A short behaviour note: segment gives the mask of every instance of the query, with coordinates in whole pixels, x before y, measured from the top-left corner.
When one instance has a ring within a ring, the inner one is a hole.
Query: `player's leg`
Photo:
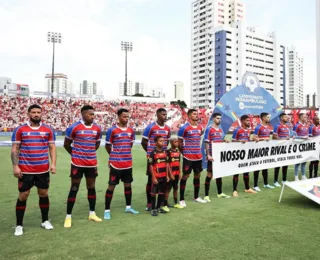
[[[105,194],[105,206],[104,219],[109,220],[111,217],[110,210],[111,202],[112,200],[115,187],[115,186],[119,184],[120,177],[121,175],[121,171],[116,169],[111,166],[110,165],[110,169],[109,178],[108,187]]]
[[[205,203],[208,201],[201,199],[203,198],[199,197],[200,184],[200,180],[202,169],[202,160],[198,160],[200,161],[193,161],[192,164],[192,168],[194,172],[194,177],[193,181],[194,189],[194,201],[197,202],[201,203]]]
[[[294,171],[295,181],[299,181],[299,178],[298,177],[300,164],[296,164],[294,167]]]
[[[237,186],[238,186],[239,174],[237,174],[233,176],[233,197],[238,197]]]
[[[126,207],[125,212],[128,213],[135,214],[139,214],[139,212],[135,210],[134,209],[131,205],[132,203],[132,188],[131,183],[133,182],[132,169],[131,167],[130,169],[128,169],[121,171],[121,179],[124,184],[124,194],[126,202]]]
[[[41,174],[35,176],[35,185],[38,189],[39,201],[39,207],[41,211],[42,218],[42,222],[41,227],[42,227],[47,230],[49,230],[53,229],[53,227],[49,220],[48,213],[49,215],[49,205],[50,205],[49,201],[48,192],[50,180],[50,175],[48,171],[47,173]]]
[[[218,193],[217,197],[220,198],[229,198],[231,197],[227,195],[222,192],[222,178],[218,178],[216,179],[217,193]]]
[[[185,199],[184,197],[186,185],[188,179],[191,173],[192,169],[191,164],[192,162],[184,158],[183,159],[183,175],[180,181],[180,205],[184,207],[186,207]]]
[[[314,162],[315,161],[311,161],[309,164],[309,178],[312,178],[313,176]]]
[[[96,202],[96,188],[95,190],[96,177],[98,176],[97,167],[92,167],[94,168],[86,168],[85,171],[86,182],[87,192],[87,196],[89,204],[89,215],[88,220],[91,220],[97,222],[101,222],[102,220],[101,218],[97,217],[95,210]]]
[[[287,176],[288,166],[283,166],[282,169],[282,180],[284,184],[287,180]]]
[[[263,179],[264,183],[264,188],[272,189],[275,187],[273,186],[268,184],[268,169],[263,169],[265,170],[262,170]]]
[[[208,201],[206,202],[211,202],[209,195],[210,185],[210,183],[212,179],[212,162],[210,161],[208,161],[207,166],[207,175],[205,181],[205,195],[204,200]]]
[[[174,206],[172,207],[180,209],[184,208],[178,203],[178,194],[179,182],[179,178],[180,176],[178,175],[173,176],[175,177],[175,178],[172,183],[173,191]]]
[[[66,228],[70,228],[72,224],[71,214],[76,200],[76,198],[79,188],[83,174],[83,168],[72,165],[71,166],[71,175],[70,173],[71,181],[71,185],[70,190],[68,195],[67,204],[67,214],[65,220],[64,227]]]
[[[253,189],[258,192],[262,191],[261,190],[258,185],[259,173],[261,172],[258,170],[259,171],[254,171],[254,187]]]
[[[315,179],[318,175],[319,161],[317,160],[318,161],[314,161],[314,177]]]
[[[249,181],[249,173],[243,173],[243,179],[245,186],[245,192],[248,193],[254,194],[257,193],[256,191],[250,188]]]
[[[278,182],[279,173],[280,171],[280,167],[276,167],[274,170],[274,186],[278,187],[282,187],[281,186]]]
[[[173,180],[169,180],[169,182],[166,182],[165,188],[164,201],[164,205],[163,209],[168,212],[170,211],[168,201],[169,197],[173,184]],[[171,204],[170,207],[172,207]]]
[[[146,194],[147,202],[146,211],[151,211],[151,194],[152,178],[151,173],[149,171],[149,165],[150,165],[148,161],[147,162],[147,167],[146,171],[147,179],[146,190]]]
[[[26,174],[25,174],[20,178],[18,180],[18,185],[19,195],[16,204],[16,226],[14,236],[19,236],[23,234],[23,220],[25,212],[27,200],[30,193],[30,189],[33,187],[34,183],[34,175]]]
[[[151,216],[158,216],[158,212],[156,208],[156,197],[158,193],[158,185],[160,184],[153,184],[152,182],[151,187],[150,193],[151,199]]]
[[[164,200],[166,185],[166,179],[159,181],[158,187],[159,187],[158,193],[158,197],[157,206],[158,212],[164,214],[169,212],[165,210],[164,209]]]
[[[302,176],[302,180],[306,180],[307,179],[306,176],[306,166],[307,162],[303,162],[305,163],[301,163],[301,170]]]

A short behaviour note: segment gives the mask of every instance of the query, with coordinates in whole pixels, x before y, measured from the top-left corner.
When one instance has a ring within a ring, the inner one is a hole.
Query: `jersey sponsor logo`
[[[186,133],[191,135],[194,134],[201,134],[201,130],[190,130]]]
[[[46,134],[46,132],[40,132],[40,134],[43,138]]]

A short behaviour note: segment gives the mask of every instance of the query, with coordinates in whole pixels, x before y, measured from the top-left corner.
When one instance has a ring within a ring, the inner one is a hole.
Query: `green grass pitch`
[[[1,167],[0,196],[1,214],[0,223],[1,259],[95,259],[153,259],[223,259],[318,259],[319,217],[319,206],[306,198],[287,188],[282,202],[278,203],[280,189],[265,190],[255,195],[244,194],[242,177],[239,181],[239,198],[217,199],[215,181],[211,186],[211,204],[197,204],[192,202],[192,178],[188,182],[186,192],[187,209],[172,209],[169,214],[152,217],[145,211],[145,154],[139,146],[133,146],[134,165],[133,206],[142,213],[136,216],[124,213],[125,203],[122,184],[117,187],[111,207],[112,220],[95,223],[87,221],[88,209],[85,186],[83,181],[73,212],[73,225],[71,229],[64,229],[63,225],[70,182],[69,175],[70,157],[62,148],[58,148],[58,156],[57,175],[51,176],[50,197],[50,218],[54,227],[53,231],[47,231],[40,228],[40,211],[38,207],[38,199],[35,188],[32,190],[27,206],[24,223],[24,236],[14,238],[15,212],[15,204],[17,197],[17,181],[12,174],[9,147],[0,147]],[[99,176],[97,180],[97,202],[96,211],[99,217],[103,217],[104,207],[104,196],[107,185],[108,176],[107,161],[108,155],[102,146],[98,151],[99,167]],[[232,178],[225,178],[223,188],[225,193],[230,195],[232,191]],[[201,196],[203,196],[204,171],[201,180]],[[289,173],[289,180],[293,180],[292,166]],[[270,171],[269,176],[271,184],[274,171]]]

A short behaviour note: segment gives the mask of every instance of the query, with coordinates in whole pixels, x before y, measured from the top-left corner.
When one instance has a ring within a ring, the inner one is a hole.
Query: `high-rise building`
[[[288,104],[286,104],[290,107],[303,107],[304,104],[303,99],[304,98],[303,91],[303,60],[299,55],[295,49],[294,47],[291,47],[287,49],[288,64],[288,92],[289,90],[287,101],[288,99]]]
[[[174,84],[174,98],[178,100],[184,100],[184,87],[183,83],[179,81],[175,81]]]
[[[128,83],[127,90],[127,96],[131,96],[134,95],[133,92],[134,91],[133,88],[133,82],[130,80],[128,80],[127,85]],[[125,96],[125,83],[120,83],[119,86],[119,96]]]
[[[98,91],[97,88],[97,83],[92,81],[84,80],[83,81],[80,85],[80,95],[96,95]]]
[[[67,93],[68,83],[68,79],[67,75],[60,73],[55,73],[54,76],[53,92],[56,93]],[[51,87],[52,78],[52,74],[46,74],[45,77],[45,88],[47,92],[51,93],[52,91]]]
[[[74,85],[72,81],[68,81],[67,88],[67,94],[78,94],[80,93],[76,93],[76,91]]]
[[[192,16],[191,73],[191,107],[200,108],[213,108],[223,94],[242,82],[242,76],[247,72],[252,72],[257,76],[262,86],[266,88],[278,101],[281,105],[285,105],[286,67],[285,60],[285,47],[279,44],[275,33],[264,33],[255,27],[247,27],[244,20],[244,6],[240,0],[197,0],[192,5]]]
[[[320,2],[319,0],[315,0],[316,4],[316,38],[317,64],[317,93],[318,95],[317,104],[320,105]]]
[[[144,94],[144,84],[140,82],[135,82],[135,86],[133,95],[138,94]]]
[[[313,94],[307,94],[306,97],[306,107],[308,108],[313,107],[317,107],[317,94],[315,93]]]

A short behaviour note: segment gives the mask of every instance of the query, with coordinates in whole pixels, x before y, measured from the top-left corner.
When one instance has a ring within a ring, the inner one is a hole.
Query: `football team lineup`
[[[169,213],[171,208],[182,209],[186,207],[185,192],[188,179],[193,172],[193,201],[199,203],[207,203],[211,202],[209,194],[212,177],[212,151],[214,143],[231,142],[223,136],[220,126],[221,122],[221,114],[213,113],[213,124],[205,130],[198,124],[198,114],[196,110],[188,109],[188,122],[179,129],[177,137],[171,137],[171,130],[165,123],[167,119],[167,112],[165,108],[160,108],[155,112],[157,120],[146,127],[142,136],[141,145],[146,154],[146,201],[146,209],[152,217]],[[23,222],[27,199],[33,186],[37,187],[39,198],[39,206],[42,218],[41,226],[46,230],[52,230],[53,226],[49,219],[49,197],[48,193],[50,180],[49,172],[55,175],[57,160],[55,142],[55,135],[50,126],[41,123],[42,108],[37,105],[31,105],[28,109],[29,122],[14,129],[12,137],[12,144],[11,157],[14,176],[18,178],[19,196],[16,203],[16,225],[14,234],[20,237],[23,233]],[[94,123],[94,107],[87,105],[81,108],[82,119],[72,125],[67,129],[63,147],[71,155],[71,168],[70,173],[71,185],[67,200],[66,214],[64,228],[72,228],[72,213],[83,175],[86,179],[87,195],[89,206],[89,220],[95,222],[102,222],[102,218],[98,217],[95,211],[96,203],[96,190],[95,183],[98,173],[96,152],[100,147],[102,132],[99,126]],[[105,209],[103,219],[111,221],[111,204],[116,186],[122,181],[124,185],[125,212],[134,215],[140,214],[132,205],[133,159],[131,150],[135,140],[135,133],[133,129],[127,126],[130,114],[127,109],[120,108],[117,113],[119,122],[106,132],[105,145],[106,151],[109,155],[109,180],[105,196]],[[305,125],[306,115],[302,113],[299,116],[300,121],[291,132],[287,124],[288,116],[283,113],[279,115],[280,122],[272,132],[270,128],[270,116],[267,112],[260,115],[262,123],[258,125],[252,137],[249,129],[250,123],[249,116],[244,115],[240,118],[241,126],[234,130],[232,141],[241,143],[267,141],[271,139],[278,140],[287,140],[291,138],[306,139],[320,134],[319,117],[314,117],[314,123],[310,128]],[[301,143],[286,147],[280,146],[249,151],[248,157],[252,158],[277,154],[285,154],[297,151],[306,151],[315,150],[315,143],[307,144]],[[203,154],[201,150],[201,139],[204,134],[205,144],[205,154],[207,161],[207,173],[204,184],[205,190],[204,199],[199,196]],[[254,171],[254,188],[249,185],[249,173],[243,173],[245,193],[254,194],[261,191],[258,185],[259,171]],[[268,184],[268,170],[262,170],[264,188],[271,189],[282,186],[277,182],[280,168],[276,168],[273,185]],[[222,160],[244,160],[246,156],[242,151],[234,151],[223,154]],[[222,191],[222,179],[217,177],[216,182],[218,198],[231,198]],[[238,197],[238,182],[239,174],[235,174],[232,180],[233,190],[232,197]],[[313,177],[317,177],[318,167],[318,160],[310,164],[314,173]],[[282,166],[282,182],[286,183],[288,166]],[[301,163],[302,179],[306,179],[305,163]],[[173,191],[173,204],[168,203],[171,190]],[[298,170],[295,166],[295,180],[298,180]]]

